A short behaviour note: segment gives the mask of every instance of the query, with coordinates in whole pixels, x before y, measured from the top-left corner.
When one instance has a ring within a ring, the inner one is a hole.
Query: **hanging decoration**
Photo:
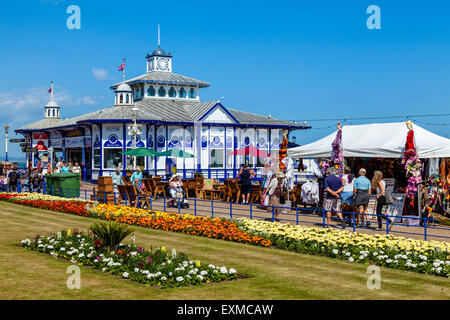
[[[426,210],[429,216],[431,212],[436,211],[436,206],[440,205],[448,201],[450,195],[449,194],[448,189],[445,185],[445,181],[441,180],[439,175],[436,174],[429,177],[423,186],[427,188],[427,193],[425,201],[424,211]]]
[[[407,198],[411,200],[411,205],[415,204],[414,203],[415,196],[418,190],[418,186],[422,181],[421,172],[422,174],[423,164],[418,158],[417,152],[415,144],[414,133],[411,121],[408,121],[406,124],[408,128],[408,132],[406,141],[405,146],[405,150],[402,159],[402,164],[404,164],[406,171],[406,175],[408,179],[408,184],[405,191]]]
[[[289,131],[286,128],[283,132],[283,139],[280,145],[278,158],[279,166],[279,170],[284,173],[286,170],[286,166],[283,162],[283,159],[287,156],[288,140]]]
[[[342,178],[343,172],[343,160],[342,139],[342,128],[340,123],[338,123],[337,126],[338,130],[336,136],[336,137],[332,144],[332,152],[331,159],[340,178]]]

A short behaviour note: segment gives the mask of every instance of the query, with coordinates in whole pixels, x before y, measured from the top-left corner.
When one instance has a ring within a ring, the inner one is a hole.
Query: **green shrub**
[[[134,228],[127,225],[115,222],[99,222],[92,225],[90,229],[98,240],[101,240],[102,246],[106,247],[108,251],[116,251],[123,240],[129,235],[134,232]]]

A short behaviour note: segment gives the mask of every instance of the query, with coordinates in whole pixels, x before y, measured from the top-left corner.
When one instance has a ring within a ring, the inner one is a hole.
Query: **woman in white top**
[[[353,204],[353,188],[354,176],[351,172],[351,170],[347,165],[344,169],[344,174],[342,178],[342,183],[344,187],[343,191],[341,194],[341,201],[342,203]]]
[[[376,193],[377,204],[376,211],[378,222],[378,228],[382,230],[382,218],[386,219],[387,220],[386,216],[382,214],[382,209],[385,204],[386,200],[385,193],[386,188],[386,184],[383,178],[383,175],[381,171],[375,171],[372,179],[371,184],[372,191],[375,191]],[[392,222],[390,218],[389,221],[389,230],[392,226]]]

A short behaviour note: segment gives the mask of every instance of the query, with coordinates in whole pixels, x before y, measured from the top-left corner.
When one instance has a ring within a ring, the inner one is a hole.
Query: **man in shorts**
[[[329,228],[331,221],[331,216],[333,212],[340,218],[341,222],[341,228],[345,228],[345,222],[343,218],[342,213],[337,211],[340,211],[339,201],[340,199],[340,194],[344,188],[341,180],[336,175],[335,169],[331,166],[328,170],[328,175],[325,179],[324,184],[324,188],[326,192],[326,196],[324,200],[324,210],[326,210],[327,220],[327,228]]]

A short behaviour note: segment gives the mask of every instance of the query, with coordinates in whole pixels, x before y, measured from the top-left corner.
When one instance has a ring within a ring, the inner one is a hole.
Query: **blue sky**
[[[14,129],[43,117],[43,107],[48,99],[48,90],[51,80],[55,81],[55,93],[63,118],[70,117],[112,105],[113,97],[110,85],[121,80],[121,73],[116,70],[124,56],[127,60],[127,78],[145,74],[145,55],[157,46],[157,24],[161,24],[161,47],[173,54],[173,72],[210,82],[212,86],[200,91],[202,101],[216,100],[224,96],[223,104],[227,107],[290,120],[450,113],[450,2],[434,0],[431,5],[423,1],[241,1],[92,1],[37,0],[3,2],[0,11],[0,60],[2,64],[0,82],[0,96],[1,126],[8,124]],[[325,136],[334,130],[335,121],[309,122],[314,129],[295,133],[298,143],[304,144]],[[70,30],[66,28],[67,6],[77,4],[81,10],[81,30]],[[381,8],[381,30],[369,30],[366,25],[368,6],[374,4]],[[417,123],[434,132],[446,136],[450,127]],[[450,123],[450,117],[417,118],[424,123]],[[10,146],[10,156],[21,156],[18,146]],[[0,146],[0,159],[4,153],[4,141]],[[382,122],[381,119],[353,123]]]

